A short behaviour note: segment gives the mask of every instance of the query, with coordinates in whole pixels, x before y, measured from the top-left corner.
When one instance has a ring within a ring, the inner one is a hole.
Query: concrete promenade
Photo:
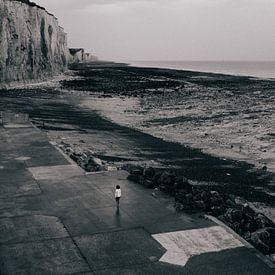
[[[249,249],[237,238],[217,224],[194,215],[175,212],[172,199],[159,194],[152,196],[152,191],[127,181],[127,172],[119,171],[87,175],[70,161],[49,142],[45,134],[28,124],[11,127],[0,128],[0,274],[103,274],[188,274],[192,275],[253,274],[274,274],[275,272],[256,256],[253,249]],[[122,196],[120,209],[115,208],[114,189],[118,183],[122,189]]]

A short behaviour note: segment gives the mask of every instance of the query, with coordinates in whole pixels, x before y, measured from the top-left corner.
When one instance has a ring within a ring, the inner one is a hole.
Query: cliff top
[[[54,16],[54,15],[48,12],[44,7],[40,6],[33,2],[29,0],[9,0],[11,1],[20,2],[28,5],[32,7],[36,7],[43,10],[49,14],[49,15]]]

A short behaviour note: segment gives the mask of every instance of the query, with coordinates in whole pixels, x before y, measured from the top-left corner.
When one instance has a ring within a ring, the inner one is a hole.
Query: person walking
[[[118,208],[119,206],[121,195],[121,189],[119,185],[116,186],[115,194],[115,198],[117,206]]]

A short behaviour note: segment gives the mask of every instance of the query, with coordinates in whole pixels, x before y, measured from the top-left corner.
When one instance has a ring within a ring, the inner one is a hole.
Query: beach
[[[127,91],[127,97],[120,97],[125,92],[110,91],[108,85],[104,89],[104,95],[109,97],[100,97],[96,94],[89,99],[85,98],[81,106],[91,108],[104,117],[117,123],[137,129],[168,141],[171,141],[201,149],[205,152],[216,156],[246,161],[260,167],[267,166],[269,170],[275,172],[275,149],[274,130],[275,118],[274,113],[275,99],[274,92],[275,80],[268,80],[255,78],[194,72],[193,75],[184,77],[185,72],[175,71],[173,77],[173,70],[155,69],[159,76],[146,80],[154,86],[146,88],[140,93],[136,91],[136,87],[129,87],[133,90]],[[132,79],[140,77],[139,85],[141,85],[144,74],[141,69],[139,70],[128,68],[129,73],[136,73]],[[153,68],[148,68],[146,72],[154,72]]]
[[[49,83],[1,91],[0,109],[28,113],[32,122],[48,134],[53,143],[57,146],[80,152],[89,151],[109,169],[121,169],[128,165],[150,166],[172,170],[186,177],[196,184],[208,185],[217,190],[223,190],[242,197],[252,202],[260,209],[273,218],[275,201],[274,166],[274,81],[247,77],[161,69],[129,67],[124,64],[99,62],[88,64],[74,64],[67,78]]]

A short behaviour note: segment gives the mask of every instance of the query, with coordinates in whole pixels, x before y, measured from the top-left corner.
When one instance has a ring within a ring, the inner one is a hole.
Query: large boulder
[[[147,179],[144,179],[143,184],[145,187],[150,188],[154,188],[154,185],[152,181]]]
[[[219,205],[223,204],[223,199],[220,194],[220,193],[216,191],[212,191],[210,192],[211,198],[210,196],[210,201],[213,206],[221,206]]]
[[[152,181],[155,187],[158,187],[160,184],[160,178],[162,174],[162,172],[155,172],[154,177],[153,175]]]
[[[194,205],[197,209],[204,210],[206,209],[206,203],[205,205],[204,201],[200,200],[199,201],[195,201]]]
[[[270,233],[268,229],[267,228],[263,228],[256,231],[251,234],[251,241],[254,246],[260,251],[264,254],[269,254],[270,252]]]
[[[221,205],[217,206],[212,206],[211,209],[211,213],[215,216],[219,216],[223,214],[224,212],[225,211],[223,206]]]
[[[159,179],[159,181],[160,185],[169,187],[173,187],[175,182],[175,175],[169,173],[165,171],[165,172],[162,173]]]
[[[192,191],[192,186],[189,182],[187,178],[183,177],[177,177],[175,180],[174,186],[175,190],[180,190],[182,189],[187,191],[190,192]]]
[[[149,168],[145,168],[143,171],[143,176],[146,178],[144,179],[150,180],[154,177],[155,173],[155,172],[154,168],[150,167]]]
[[[235,222],[241,223],[243,215],[242,211],[238,209],[233,209],[231,212],[232,221]]]
[[[263,214],[259,213],[255,216],[255,218],[254,219],[257,225],[258,229],[264,228],[267,227],[273,227],[274,225],[274,223]]]
[[[133,175],[139,176],[143,175],[143,169],[141,167],[137,167],[134,169],[130,170],[130,174]]]

